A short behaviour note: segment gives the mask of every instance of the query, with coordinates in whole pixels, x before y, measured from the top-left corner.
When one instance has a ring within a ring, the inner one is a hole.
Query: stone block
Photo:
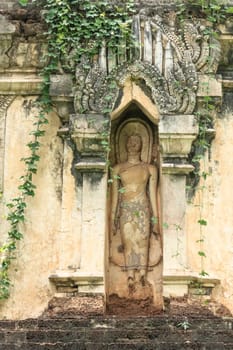
[[[14,25],[9,21],[6,19],[6,17],[0,14],[0,35],[3,34],[13,34],[15,31],[15,25]]]
[[[72,75],[70,74],[61,74],[63,75],[56,74],[58,75],[53,75],[51,76],[50,93],[51,96],[69,96],[73,95],[72,91],[73,87]]]
[[[222,87],[221,76],[218,76],[218,78],[214,75],[201,74],[200,76],[199,74],[199,85],[197,93],[197,97],[202,97],[206,96],[215,97],[222,97]]]
[[[192,115],[187,115],[181,114],[183,115],[162,115],[159,124],[159,133],[163,135],[163,134],[167,133],[168,134],[187,134],[196,135],[198,131],[198,126],[196,122],[195,116],[191,114]]]
[[[193,140],[197,137],[198,131],[198,126],[195,119],[195,115],[162,115],[159,125],[159,137],[162,150],[163,157],[179,157],[183,158],[187,157],[190,152]]]
[[[20,343],[24,342],[26,337],[26,333],[25,332],[20,330],[19,331],[13,330],[15,331],[9,331],[5,333],[5,339],[6,343]]]

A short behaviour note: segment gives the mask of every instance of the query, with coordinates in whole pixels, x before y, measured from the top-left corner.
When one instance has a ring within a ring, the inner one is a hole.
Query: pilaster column
[[[187,259],[186,244],[186,238],[184,230],[185,224],[186,196],[186,175],[193,170],[193,166],[188,164],[187,157],[190,152],[192,143],[198,135],[198,127],[196,123],[194,115],[165,115],[161,117],[159,125],[159,139],[162,152],[163,163],[162,166],[162,185],[163,207],[164,244],[164,275],[179,271],[185,271]]]
[[[76,148],[74,152],[76,161],[74,165],[77,190],[79,194],[78,203],[81,213],[80,218],[81,236],[80,249],[80,266],[78,274],[86,279],[86,286],[79,286],[79,291],[104,292],[104,287],[105,239],[107,218],[106,209],[107,178],[106,169],[107,144],[106,137],[106,120],[103,115],[95,114],[88,114],[84,115],[70,115],[70,134]],[[92,280],[96,278],[96,285]]]
[[[4,169],[4,156],[5,150],[4,152],[5,146],[5,123],[6,113],[7,109],[13,100],[14,98],[14,96],[10,95],[0,95],[0,192],[3,192]]]

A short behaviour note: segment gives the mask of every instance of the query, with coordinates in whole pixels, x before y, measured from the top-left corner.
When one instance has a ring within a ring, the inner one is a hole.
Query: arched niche
[[[159,163],[158,144],[158,114],[153,119],[146,114],[144,112],[135,101],[131,101],[131,103],[118,115],[113,111],[111,115],[112,120],[111,125],[111,148],[109,157],[111,166],[117,163],[122,162],[126,160],[126,153],[125,144],[128,137],[134,134],[139,134],[142,138],[142,149],[141,158],[144,162],[149,163]]]
[[[112,121],[122,117],[127,111],[132,109],[132,106],[145,115],[153,124],[157,125],[159,121],[159,111],[157,107],[141,88],[141,87],[134,82],[128,78],[125,80],[124,85],[120,91],[119,90],[118,98],[116,102],[113,110],[110,115]]]
[[[143,300],[150,300],[151,304],[151,308],[161,309],[163,304],[162,295],[162,234],[161,230],[156,234],[152,233],[153,229],[151,223],[148,233],[147,259],[146,272],[146,281],[143,285],[140,281],[141,266],[134,268],[134,290],[129,285],[129,269],[133,269],[127,265],[124,249],[124,235],[119,227],[117,233],[113,233],[111,215],[113,198],[112,193],[113,184],[115,180],[114,171],[109,173],[109,186],[108,207],[109,211],[108,238],[107,246],[108,248],[106,270],[107,307],[111,308],[112,302],[117,297],[117,304],[126,298],[131,304],[140,299],[143,305]],[[130,136],[140,136],[142,143],[140,153],[141,166],[149,169],[149,167],[156,169],[157,177],[153,188],[155,199],[157,202],[157,216],[160,217],[160,188],[159,184],[160,172],[158,126],[159,117],[157,107],[150,102],[150,111],[148,112],[145,108],[141,109],[138,101],[131,100],[130,103],[124,103],[124,95],[117,109],[112,112],[111,117],[111,147],[109,158],[112,170],[121,164],[128,165],[127,141]],[[118,198],[118,217],[120,222],[121,213],[122,193]],[[145,185],[145,196],[149,197],[149,175],[148,181]],[[122,180],[120,172],[117,180],[119,186],[122,186]],[[153,218],[152,207],[149,208],[149,220]],[[140,242],[135,245],[141,246]],[[152,107],[154,112],[152,117]],[[143,208],[142,212],[147,209]],[[133,231],[131,236],[134,237]],[[139,206],[138,210],[141,210]]]

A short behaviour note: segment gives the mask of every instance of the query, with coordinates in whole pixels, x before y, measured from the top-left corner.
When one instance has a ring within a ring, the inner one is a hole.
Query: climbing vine
[[[48,62],[41,73],[43,81],[41,93],[36,102],[38,113],[33,124],[34,128],[31,132],[32,139],[27,145],[30,154],[22,159],[25,165],[25,172],[20,178],[20,184],[18,187],[18,195],[7,204],[8,211],[7,220],[9,224],[9,228],[7,241],[0,248],[0,299],[6,299],[9,297],[11,284],[9,273],[12,260],[16,258],[17,242],[23,238],[23,229],[22,225],[26,223],[26,218],[27,198],[35,195],[36,187],[33,181],[33,177],[37,173],[40,156],[41,137],[45,136],[45,130],[44,126],[48,123],[47,115],[53,108],[51,99],[49,94],[50,76],[59,69],[74,72],[75,67],[78,63],[82,63],[88,67],[92,60],[104,43],[114,51],[121,41],[130,42],[131,22],[130,16],[133,14],[133,0],[122,2],[120,6],[112,4],[107,1],[99,1],[95,2],[84,0],[46,0],[37,2],[44,11],[44,19],[47,24],[48,50],[46,60]],[[20,0],[19,3],[23,6],[29,5],[27,0]]]
[[[199,219],[198,217],[199,231],[199,237],[196,242],[199,246],[198,250],[198,254],[200,258],[200,276],[205,278],[208,274],[205,269],[205,263],[206,253],[204,249],[205,235],[204,230],[208,223],[204,216],[204,195],[206,191],[206,182],[209,175],[206,162],[206,152],[210,150],[211,143],[213,136],[210,131],[213,130],[213,112],[216,108],[215,102],[211,97],[209,83],[207,82],[204,87],[206,94],[203,99],[202,104],[195,113],[197,122],[199,127],[199,133],[197,138],[193,144],[192,151],[190,155],[190,160],[195,169],[189,178],[188,193],[191,197],[197,190],[198,197]],[[218,49],[216,46],[216,40],[219,36],[218,25],[224,22],[228,14],[233,14],[233,7],[231,7],[224,5],[224,1],[214,0],[187,0],[188,7],[182,2],[178,5],[179,11],[179,17],[181,22],[192,14],[192,8],[196,10],[199,18],[204,18],[206,26],[203,34],[209,36],[209,41],[210,49]],[[210,50],[208,59],[209,67],[211,67],[212,59]],[[207,71],[207,74],[212,72]]]

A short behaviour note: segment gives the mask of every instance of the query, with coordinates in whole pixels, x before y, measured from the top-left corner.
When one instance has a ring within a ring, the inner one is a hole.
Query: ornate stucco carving
[[[6,111],[11,102],[13,101],[14,97],[15,96],[7,95],[0,95],[0,193],[3,189],[3,175],[4,163],[3,165],[4,159],[4,155],[5,137],[5,119]]]
[[[113,55],[104,45],[100,51],[99,56],[88,71],[84,68],[85,64],[81,64],[77,67],[76,74],[75,107],[76,113],[91,112],[100,113],[113,109],[121,97],[121,90],[128,79],[139,85],[157,106],[161,114],[190,114],[194,111],[198,86],[198,73],[215,74],[219,60],[219,42],[215,39],[210,39],[204,25],[197,20],[191,19],[186,20],[181,24],[177,19],[174,11],[158,15],[156,11],[143,9],[133,20],[132,28],[135,38],[136,45],[124,53]]]

